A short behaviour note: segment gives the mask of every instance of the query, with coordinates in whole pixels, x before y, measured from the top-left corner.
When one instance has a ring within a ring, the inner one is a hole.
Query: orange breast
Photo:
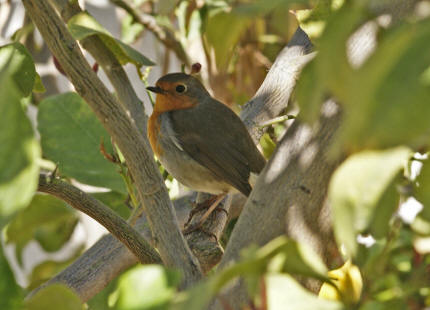
[[[148,121],[148,137],[153,151],[156,156],[159,157],[162,155],[162,150],[159,143],[158,142],[158,137],[160,129],[160,119],[159,117],[161,113],[154,111],[150,117]]]
[[[161,123],[160,115],[165,112],[176,110],[186,109],[191,108],[197,104],[197,100],[184,95],[185,96],[174,96],[168,93],[163,94],[157,94],[156,101],[153,112],[148,121],[148,137],[153,151],[158,158],[164,153],[158,141]]]

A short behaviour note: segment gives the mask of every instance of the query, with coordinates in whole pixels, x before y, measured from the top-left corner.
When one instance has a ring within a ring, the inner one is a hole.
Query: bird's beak
[[[150,86],[146,88],[148,90],[155,93],[159,93],[160,94],[164,92],[163,89],[158,86],[152,87],[154,86]]]

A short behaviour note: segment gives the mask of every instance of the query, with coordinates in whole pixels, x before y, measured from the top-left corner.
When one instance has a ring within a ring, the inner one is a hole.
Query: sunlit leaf
[[[68,24],[69,29],[74,38],[78,40],[82,40],[93,35],[98,35],[105,44],[114,54],[121,64],[131,63],[135,65],[138,69],[142,66],[151,66],[155,64],[152,61],[130,46],[113,37],[91,16],[86,11],[73,16],[69,21]]]
[[[287,308],[293,310],[328,310],[343,309],[343,305],[341,303],[318,298],[313,294],[305,289],[290,276],[283,274],[269,274],[265,276],[267,300],[268,304],[268,309],[275,310],[283,310]]]
[[[11,78],[19,91],[21,96],[24,97],[28,96],[32,91],[36,76],[35,66],[30,54],[24,46],[18,42],[14,42],[0,47],[0,71],[7,76]]]
[[[69,310],[83,310],[84,307],[79,298],[71,289],[62,284],[53,284],[44,288],[39,291],[25,302],[25,310],[52,310],[56,309]]]
[[[319,257],[308,247],[282,236],[273,240],[258,250],[252,249],[248,249],[241,260],[237,263],[224,269],[219,273],[215,274],[206,281],[183,294],[175,309],[190,310],[205,309],[211,300],[219,290],[233,280],[241,276],[252,281],[256,276],[260,277],[269,269],[271,273],[284,272],[293,274],[313,277],[322,280],[329,280],[326,276],[327,269]]]
[[[46,90],[41,79],[40,75],[36,73],[35,80],[33,87],[33,91],[37,93],[44,93]]]
[[[2,118],[0,126],[0,218],[8,216],[21,208],[25,207],[30,201],[37,187],[39,169],[35,161],[40,157],[40,146],[36,139],[30,122],[22,108],[20,101],[22,97],[22,91],[26,92],[31,91],[33,84],[22,81],[20,92],[11,77],[8,68],[0,70],[0,114]],[[21,75],[17,74],[14,79]]]
[[[329,300],[334,300],[341,301],[345,304],[351,306],[358,303],[361,297],[363,285],[363,281],[362,276],[360,270],[356,265],[352,264],[350,260],[347,260],[341,267],[327,272],[332,282],[333,283],[324,283],[321,287],[319,292],[318,297],[323,298]]]
[[[125,193],[125,185],[114,164],[106,160],[99,150],[101,139],[109,152],[110,138],[99,121],[82,98],[75,93],[67,93],[59,95],[50,97],[42,101],[40,104],[38,116],[38,128],[41,135],[41,141],[43,152],[45,157],[59,165],[59,170],[62,175],[74,178],[82,183],[109,188]]]
[[[266,158],[270,158],[276,147],[276,145],[267,133],[265,133],[260,140],[260,144],[263,150],[263,153]]]
[[[378,225],[388,225],[389,213],[393,211],[398,203],[398,199],[386,198],[385,194],[388,190],[390,194],[396,194],[391,191],[390,186],[395,178],[406,165],[411,152],[406,148],[396,148],[383,151],[366,151],[350,156],[335,172],[330,183],[329,190],[329,198],[332,205],[335,235],[339,244],[344,244],[347,250],[350,255],[355,255],[357,246],[356,237],[358,233],[367,230],[372,223],[376,223],[373,220],[380,208],[385,215],[379,218],[385,220],[377,220]]]
[[[136,267],[122,275],[118,282],[118,296],[114,308],[116,310],[132,310],[137,309],[141,310],[150,309],[167,309],[176,291],[176,287],[179,283],[179,274],[176,272],[170,271],[159,265],[148,265]]]

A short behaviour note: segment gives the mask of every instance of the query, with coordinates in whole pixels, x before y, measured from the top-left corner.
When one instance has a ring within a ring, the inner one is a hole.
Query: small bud
[[[191,73],[189,74],[196,74],[200,72],[201,71],[201,67],[202,67],[200,63],[196,62],[198,63],[194,63],[191,68]]]
[[[56,57],[54,55],[53,57],[53,61],[55,66],[59,72],[65,76],[66,76],[66,74],[63,69],[61,65],[58,61]]]
[[[96,61],[92,67],[92,70],[96,73],[97,73],[99,68],[99,65]]]

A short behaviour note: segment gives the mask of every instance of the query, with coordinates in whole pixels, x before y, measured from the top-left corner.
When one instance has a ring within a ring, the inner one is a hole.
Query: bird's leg
[[[184,227],[187,227],[190,223],[195,214],[201,211],[209,208],[216,202],[219,197],[225,195],[223,194],[219,195],[216,195],[212,196],[208,199],[202,202],[198,203],[196,203],[194,207],[192,209],[189,214],[189,216],[185,224],[184,223]],[[222,210],[226,212],[224,209],[220,209]],[[217,206],[219,203],[218,201]]]
[[[228,194],[224,193],[217,196],[215,196],[211,198],[196,206],[190,213],[190,215],[185,225],[184,224],[185,227],[184,234],[187,234],[200,228],[201,226],[206,220],[209,216],[226,196]],[[195,225],[189,226],[189,222],[190,223],[192,218],[196,212],[200,211],[205,208],[209,208],[207,210]],[[225,209],[219,209],[222,210],[226,213]]]

